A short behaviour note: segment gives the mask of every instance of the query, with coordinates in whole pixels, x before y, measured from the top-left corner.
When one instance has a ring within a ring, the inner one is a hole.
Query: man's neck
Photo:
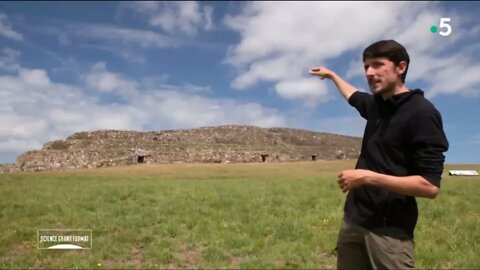
[[[402,83],[401,85],[397,85],[393,91],[389,91],[385,93],[381,94],[381,95],[385,101],[386,100],[391,97],[398,94],[404,93],[409,91],[409,89]]]

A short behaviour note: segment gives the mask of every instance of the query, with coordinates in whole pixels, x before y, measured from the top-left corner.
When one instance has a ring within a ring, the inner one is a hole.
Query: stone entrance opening
[[[312,156],[312,161],[316,161],[317,159],[317,155],[312,155],[311,158]]]
[[[262,162],[266,162],[266,160],[269,155],[267,154],[263,154],[261,155],[262,161]]]
[[[141,164],[144,163],[144,156],[138,156],[137,159],[137,163]]]

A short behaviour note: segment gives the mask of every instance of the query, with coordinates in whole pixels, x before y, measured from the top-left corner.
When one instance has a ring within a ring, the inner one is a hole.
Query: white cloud
[[[25,69],[21,68],[19,72],[19,77],[21,80],[29,85],[33,86],[44,87],[49,85],[50,81],[46,71],[45,70],[37,69]]]
[[[142,80],[142,86],[148,89],[158,89],[178,91],[180,92],[192,94],[213,94],[213,90],[210,86],[206,86],[194,85],[189,83],[185,83],[177,85],[168,84],[167,82],[168,74],[164,74],[159,76],[147,77]]]
[[[182,87],[186,92],[194,94],[212,94],[213,92],[212,88],[209,86],[201,86],[195,85],[188,83],[184,83],[183,87]]]
[[[7,47],[2,50],[2,55],[0,55],[0,69],[1,69],[12,72],[20,70],[20,66],[17,62],[20,55],[20,52],[17,51]]]
[[[145,108],[152,116],[150,125],[157,130],[159,127],[170,128],[184,128],[226,124],[250,124],[267,127],[285,125],[284,119],[277,110],[265,108],[258,104],[252,103],[241,103],[228,99],[218,99],[197,95],[168,90],[151,90],[137,98],[133,103],[138,107]]]
[[[176,47],[180,45],[180,41],[172,37],[160,34],[152,31],[129,28],[122,28],[110,25],[102,24],[73,23],[75,24],[69,24],[65,26],[66,30],[63,34],[67,33],[81,39],[88,41],[90,40],[102,42],[116,46],[121,45],[131,45],[140,46],[144,48],[157,47],[155,48]]]
[[[123,78],[121,75],[113,73],[108,71],[104,62],[97,62],[92,68],[89,74],[87,74],[85,80],[87,86],[96,90],[103,92],[115,92],[124,96],[129,97],[136,94],[137,83]]]
[[[297,79],[301,77],[302,68],[297,61],[295,56],[291,55],[285,55],[287,56],[278,57],[252,63],[249,70],[238,77],[232,82],[232,87],[239,89],[245,89],[254,85],[260,80],[269,81],[277,81],[282,79]]]
[[[296,99],[305,100],[307,106],[312,107],[316,105],[320,101],[325,100],[327,94],[327,90],[324,84],[320,82],[320,78],[303,78],[298,80],[286,81],[282,81],[278,83],[275,87],[276,92],[282,97],[289,99]]]
[[[171,36],[147,30],[123,27],[119,27],[111,24],[91,23],[83,23],[58,20],[53,20],[54,24],[44,25],[40,25],[35,28],[39,34],[44,34],[56,37],[59,43],[64,46],[71,45],[78,45],[96,47],[103,49],[110,48],[110,51],[116,52],[120,49],[132,47],[151,48],[158,48],[177,47],[183,45],[180,40]]]
[[[13,163],[12,157],[7,158],[2,155],[2,154],[6,153],[14,155],[16,155],[20,152],[28,151],[33,149],[39,147],[38,141],[35,139],[9,139],[5,140],[1,140],[0,143],[0,156],[3,156],[4,161],[0,161],[0,163]]]
[[[243,14],[235,17],[227,16],[225,20],[226,24],[235,30],[239,31],[242,37],[241,43],[234,47],[228,58],[233,64],[243,64],[264,58],[287,53],[296,54],[300,58],[310,57],[322,60],[337,56],[341,53],[361,45],[375,36],[396,24],[396,20],[399,16],[393,10],[408,9],[408,3],[397,2],[387,3],[377,2],[373,3],[363,2],[359,3],[331,2],[283,2],[279,3],[263,2],[252,2],[246,8]],[[364,24],[361,32],[357,27]],[[370,20],[365,20],[367,14]],[[375,13],[371,14],[374,8]]]
[[[449,12],[449,16],[451,17],[452,33],[449,37],[443,37],[437,34],[426,33],[425,29],[429,29],[428,26],[438,24],[442,14],[442,12],[434,6],[433,8],[425,7],[415,19],[410,21],[410,25],[405,32],[399,26],[399,34],[395,35],[395,39],[401,43],[407,48],[411,60],[406,80],[407,86],[415,87],[415,81],[422,80],[427,83],[426,94],[430,97],[440,94],[452,94],[456,93],[469,94],[474,94],[479,90],[474,90],[480,81],[479,77],[472,74],[478,74],[480,69],[480,65],[471,58],[467,56],[476,51],[480,48],[480,43],[475,33],[479,31],[477,27],[469,28],[464,25],[473,18],[457,13]],[[346,72],[349,79],[364,75],[361,57],[351,62],[349,70]],[[471,42],[471,45],[463,46],[462,43],[467,43]]]
[[[364,72],[363,63],[360,55],[358,58],[354,59],[351,60],[348,66],[348,69],[346,73],[345,74],[345,79],[348,80],[352,79],[352,78],[364,76]]]
[[[53,36],[61,46],[69,46],[106,51],[131,63],[136,64],[146,64],[145,49],[177,48],[186,45],[185,41],[175,37],[149,30],[115,26],[110,24],[92,23],[83,23],[60,20],[52,20],[54,23],[39,25],[34,29],[41,35]],[[61,63],[63,60],[54,53],[49,51],[44,51]],[[46,49],[39,47],[40,51]]]
[[[207,86],[197,86],[187,83],[182,87],[164,88],[160,86],[130,79],[122,75],[109,71],[105,63],[98,61],[83,78],[85,85],[68,85],[52,81],[45,70],[21,68],[16,76],[0,76],[0,155],[4,161],[6,155],[17,155],[26,150],[38,149],[48,141],[65,138],[75,132],[104,129],[141,130],[154,130],[188,128],[226,124],[249,124],[266,127],[286,125],[285,117],[275,109],[267,108],[255,103],[246,103],[228,99],[215,98],[202,95],[212,89]],[[98,95],[104,93],[114,93],[128,101],[122,104],[100,102]],[[169,75],[163,75],[151,79],[165,83]],[[86,91],[87,88],[99,91]]]
[[[182,33],[191,36],[198,34],[199,30],[211,30],[213,26],[212,16],[213,12],[213,7],[209,6],[205,6],[201,7],[197,1],[183,1],[161,2],[156,2],[140,1],[127,4],[127,6],[142,15],[146,15],[150,25],[161,28],[165,32],[176,35]]]
[[[249,2],[239,14],[225,16],[224,22],[227,26],[240,34],[241,39],[239,43],[229,48],[225,62],[235,67],[239,73],[232,83],[232,87],[239,89],[246,89],[262,81],[269,81],[274,83],[277,90],[292,81],[296,81],[308,77],[308,69],[337,59],[347,53],[361,54],[364,48],[376,40],[393,38],[404,45],[411,55],[412,65],[407,76],[407,82],[422,79],[427,81],[431,86],[436,87],[435,93],[464,92],[473,87],[477,81],[459,73],[467,65],[467,74],[475,72],[480,65],[470,60],[463,62],[453,60],[463,55],[455,50],[465,39],[478,44],[478,39],[474,38],[474,31],[478,32],[478,28],[463,27],[472,19],[453,10],[448,14],[452,19],[453,34],[447,38],[429,32],[430,26],[439,24],[439,18],[444,17],[444,12],[438,3],[416,2],[255,2]],[[351,79],[363,75],[363,67],[360,56],[350,60],[345,78]],[[436,76],[430,74],[445,68],[441,82],[452,81],[464,77],[462,82],[455,87],[435,85]],[[298,95],[286,95],[282,90],[276,93],[287,99],[297,99],[301,97],[307,100],[311,100],[311,92],[299,90]],[[337,66],[337,73],[344,69]],[[455,74],[447,74],[448,70]],[[329,95],[322,95],[324,99]]]
[[[20,33],[12,29],[12,28],[8,20],[8,16],[6,14],[0,13],[0,36],[4,36],[4,37],[12,39],[18,41],[22,41],[23,39],[23,35]]]
[[[37,119],[33,116],[15,115],[5,113],[1,113],[0,117],[2,124],[0,128],[0,138],[8,135],[12,136],[11,140],[15,140],[28,139],[32,133],[39,134],[47,131],[48,127],[46,121],[41,119]]]
[[[213,7],[209,6],[204,6],[203,11],[203,18],[205,22],[204,30],[212,30],[214,27],[212,16],[214,11]]]
[[[107,44],[103,45],[97,44],[78,44],[78,46],[85,48],[94,49],[108,52],[117,57],[119,57],[133,64],[140,64],[142,65],[146,63],[146,57],[137,49],[132,46],[112,46]]]
[[[431,83],[431,88],[428,96],[433,96],[439,94],[450,94],[462,92],[462,93],[467,94],[480,95],[478,86],[480,83],[480,65],[478,64],[471,63],[470,59],[460,56],[459,55],[453,64],[445,66],[434,71],[430,76],[426,76],[427,80]]]
[[[73,109],[80,104],[79,99],[82,95],[78,89],[60,84],[50,83],[49,87],[44,87],[47,78],[44,70],[30,70],[22,68],[17,76],[0,76],[0,91],[1,95],[0,104],[1,109],[0,116],[2,124],[0,128],[0,152],[20,152],[28,149],[39,148],[43,142],[66,135],[61,132],[61,126],[53,125],[48,117],[48,111],[54,108],[59,107]]]

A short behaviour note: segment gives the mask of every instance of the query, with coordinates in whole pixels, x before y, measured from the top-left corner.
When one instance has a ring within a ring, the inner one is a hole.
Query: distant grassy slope
[[[335,268],[334,249],[345,196],[336,186],[336,177],[341,170],[354,167],[355,161],[332,161],[326,162],[224,164],[189,164],[147,165],[61,172],[21,173],[0,176],[0,268],[240,268]],[[477,198],[480,191],[480,177],[452,177],[445,175],[440,195],[435,200],[419,199],[420,217],[416,232],[416,246],[417,268],[480,268],[480,205]],[[36,250],[36,230],[41,228],[84,228],[93,230],[93,249],[81,251]],[[445,168],[480,169],[478,165],[454,166]]]

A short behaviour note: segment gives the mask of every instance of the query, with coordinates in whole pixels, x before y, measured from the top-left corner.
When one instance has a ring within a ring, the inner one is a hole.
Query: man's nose
[[[369,77],[373,77],[375,74],[374,69],[370,67],[368,67],[365,72],[366,76]]]

